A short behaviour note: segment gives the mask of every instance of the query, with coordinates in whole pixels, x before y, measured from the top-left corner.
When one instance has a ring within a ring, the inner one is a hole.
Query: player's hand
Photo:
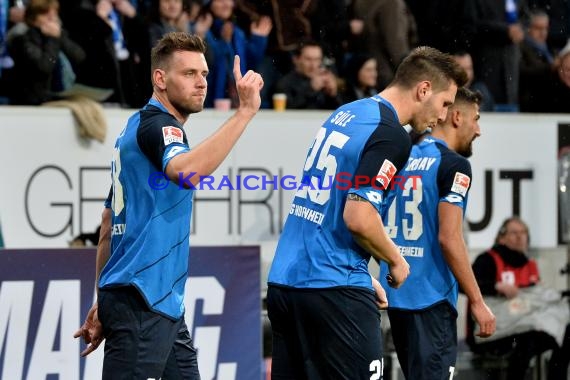
[[[410,271],[410,267],[406,260],[400,255],[400,259],[389,267],[390,273],[386,276],[389,285],[394,288],[399,288],[403,283],[409,275]]]
[[[386,293],[384,289],[381,285],[378,280],[371,276],[373,288],[374,288],[376,295],[376,302],[379,309],[386,309],[388,306],[388,302]]]
[[[470,309],[473,316],[480,328],[478,333],[475,334],[480,337],[489,337],[495,332],[496,328],[496,318],[492,312],[482,299],[481,301],[470,304]]]
[[[263,80],[260,74],[250,70],[244,75],[242,77],[240,66],[240,59],[238,55],[236,55],[234,61],[234,67],[233,71],[239,98],[239,103],[238,112],[244,112],[251,116],[252,116],[259,110],[261,103],[261,98],[260,94],[264,84]]]
[[[84,342],[89,345],[85,350],[81,352],[81,356],[85,356],[97,349],[104,339],[103,332],[103,328],[101,323],[98,318],[98,305],[96,302],[89,311],[85,321],[83,325],[74,333],[74,338],[83,337]]]

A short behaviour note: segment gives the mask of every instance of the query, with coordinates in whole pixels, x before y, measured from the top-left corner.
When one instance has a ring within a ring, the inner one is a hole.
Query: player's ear
[[[455,108],[452,108],[448,110],[448,113],[451,113],[452,123],[453,127],[455,128],[459,128],[461,125],[463,115],[461,113],[459,109]]]
[[[416,96],[419,101],[423,101],[427,99],[428,98],[432,91],[432,85],[430,81],[422,81],[417,84],[416,89]]]
[[[164,70],[160,69],[155,69],[152,74],[152,83],[160,89],[163,90],[167,89],[166,88],[166,80],[165,75],[166,77],[166,73]]]

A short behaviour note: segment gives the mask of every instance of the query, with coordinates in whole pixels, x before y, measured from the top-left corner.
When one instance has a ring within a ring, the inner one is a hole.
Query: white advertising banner
[[[113,109],[105,110],[110,130],[104,144],[79,138],[71,113],[62,109],[30,107],[3,107],[0,111],[0,163],[3,175],[0,190],[0,219],[6,248],[36,248],[65,247],[73,237],[83,232],[93,232],[100,221],[101,211],[110,186],[109,168],[115,137],[120,133],[132,111]],[[249,244],[274,245],[288,211],[295,184],[301,181],[300,174],[307,151],[319,126],[328,116],[329,112],[291,111],[280,113],[262,110],[250,125],[229,157],[211,177],[196,191],[191,240],[194,245]],[[516,212],[531,225],[532,246],[542,248],[557,246],[557,157],[559,124],[570,124],[570,115],[483,114],[481,121],[482,137],[474,142],[474,154],[471,159],[473,174],[467,217],[471,230],[467,237],[471,248],[483,248],[490,245],[502,220]],[[185,127],[193,147],[212,132],[232,113],[207,110],[191,116]]]

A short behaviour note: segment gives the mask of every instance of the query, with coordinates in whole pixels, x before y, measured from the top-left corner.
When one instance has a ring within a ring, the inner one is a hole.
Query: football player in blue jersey
[[[190,114],[202,111],[206,95],[208,68],[204,54],[206,45],[198,36],[175,32],[165,35],[153,49],[151,58],[153,94],[148,104],[129,119],[127,125],[117,138],[112,166],[112,190],[104,212],[96,262],[97,302],[91,309],[83,326],[75,333],[76,337],[82,336],[89,345],[81,354],[88,355],[106,338],[102,379],[199,379],[196,351],[184,320],[184,290],[188,274],[190,219],[192,208],[193,187],[201,176],[211,174],[224,159],[259,109],[263,80],[259,74],[249,70],[242,78],[237,55],[234,62],[234,74],[240,102],[238,109],[215,133],[194,148],[190,149],[183,126]],[[152,176],[158,172],[166,173],[160,179]]]
[[[412,148],[409,159],[400,173],[402,180],[388,195],[383,216],[387,232],[409,264],[411,273],[406,282],[396,291],[388,288],[386,292],[389,302],[388,312],[397,356],[406,379],[423,380],[440,380],[453,378],[457,351],[456,308],[459,284],[465,293],[474,316],[480,327],[479,335],[486,337],[495,332],[495,317],[484,301],[472,271],[466,245],[463,238],[463,221],[471,179],[471,167],[467,159],[472,153],[472,142],[480,136],[479,113],[480,95],[463,88],[459,88],[453,105],[448,109],[447,118],[432,128],[432,133]],[[389,282],[382,277],[390,269],[382,262],[380,282],[385,286]]]
[[[386,306],[385,292],[367,271],[370,256],[388,263],[391,279],[390,286],[398,288],[409,274],[408,264],[385,232],[380,214],[384,199],[384,191],[396,173],[407,161],[411,145],[410,138],[402,126],[409,123],[420,132],[446,117],[448,107],[453,103],[458,86],[463,86],[467,79],[465,73],[450,56],[432,48],[420,46],[402,61],[392,83],[379,94],[344,105],[334,111],[319,129],[307,155],[303,171],[303,182],[296,193],[275,253],[268,279],[267,307],[273,335],[272,379],[381,379],[383,369],[379,306]]]

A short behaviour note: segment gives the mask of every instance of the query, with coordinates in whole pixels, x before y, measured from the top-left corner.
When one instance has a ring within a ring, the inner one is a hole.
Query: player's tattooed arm
[[[347,196],[347,200],[362,201],[366,202],[368,201],[357,194],[353,193],[349,193]]]

